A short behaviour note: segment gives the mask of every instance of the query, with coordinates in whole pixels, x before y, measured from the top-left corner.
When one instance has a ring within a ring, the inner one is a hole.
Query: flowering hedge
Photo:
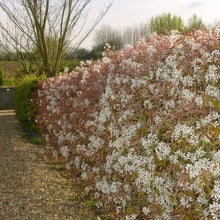
[[[36,120],[48,145],[47,150],[47,158],[62,156],[66,161],[66,168],[80,176],[80,183],[84,186],[86,191],[96,202],[97,207],[110,214],[112,219],[217,219],[220,211],[219,201],[220,197],[219,163],[220,159],[220,108],[220,29],[216,28],[205,31],[198,31],[193,34],[182,35],[174,30],[169,36],[152,34],[146,41],[140,38],[134,47],[127,47],[117,52],[107,49],[102,60],[95,63],[89,61],[71,73],[49,79],[38,85],[35,97],[38,114]]]

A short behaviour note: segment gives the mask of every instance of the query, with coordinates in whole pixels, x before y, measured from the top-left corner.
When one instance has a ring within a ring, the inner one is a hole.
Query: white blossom
[[[69,155],[69,152],[70,150],[68,146],[62,146],[60,149],[60,153],[61,153],[63,157],[67,159]]]
[[[194,145],[197,145],[198,143],[198,136],[195,135],[194,130],[192,127],[186,126],[188,125],[178,123],[175,127],[174,132],[173,130],[172,137],[176,140],[177,140],[181,137],[185,138],[188,142]]]
[[[190,87],[193,86],[193,81],[194,81],[193,77],[189,76],[185,76],[185,78],[184,76],[182,81],[184,86],[186,87],[186,86]]]
[[[143,206],[142,211],[144,214],[144,215],[148,216],[150,214],[151,210],[150,208],[144,207]]]
[[[215,181],[214,187],[211,193],[211,196],[213,199],[214,200],[217,202],[219,201],[220,203],[220,181]],[[220,173],[220,168],[219,171]]]
[[[167,155],[168,156],[169,155],[171,151],[171,147],[167,144],[163,142],[158,142],[156,145],[155,149],[158,159],[161,160],[165,159]]]
[[[158,138],[156,134],[150,133],[149,133],[147,137],[147,139],[143,138],[141,140],[143,147],[147,149],[147,148],[152,146],[153,144],[158,142]]]
[[[151,179],[153,178],[151,174],[151,173],[144,169],[139,169],[138,172],[138,178],[136,178],[135,183],[138,190],[139,191],[145,192],[148,191],[146,192],[150,191],[150,189]]]
[[[127,215],[125,219],[126,220],[135,220],[137,216],[136,214],[130,214],[132,215]]]
[[[103,63],[107,64],[111,62],[111,60],[109,58],[105,57],[102,58]]]
[[[217,87],[210,85],[208,85],[205,90],[205,94],[212,97],[217,98],[215,99],[220,99],[220,91]]]
[[[215,202],[211,204],[210,204],[209,208],[209,212],[211,215],[213,219],[214,220],[218,220],[219,218],[220,208],[220,204],[216,202]]]
[[[182,91],[182,97],[188,101],[190,101],[191,102],[194,97],[195,99],[195,93],[190,91],[191,90],[185,89],[183,90]]]
[[[220,77],[220,75],[217,73],[218,69],[215,65],[210,65],[208,68],[207,74],[205,76],[206,82],[209,83],[209,82],[214,83],[218,81]]]
[[[152,109],[153,105],[151,104],[150,100],[145,100],[143,104],[144,107],[150,109]]]
[[[100,191],[105,194],[116,193],[118,192],[119,188],[121,185],[121,183],[119,182],[114,182],[108,183],[107,179],[105,177],[103,180],[99,181],[97,181],[95,187],[96,185],[97,190]]]
[[[202,107],[203,105],[203,100],[202,96],[196,96],[195,101],[195,102],[198,107]]]

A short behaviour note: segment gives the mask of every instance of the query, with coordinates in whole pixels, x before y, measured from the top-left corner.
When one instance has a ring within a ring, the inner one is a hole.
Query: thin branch
[[[30,51],[36,49],[35,53],[39,53],[40,59],[36,60],[36,65],[42,67],[41,70],[46,71],[48,75],[53,76],[56,72],[58,67],[68,41],[69,43],[73,42],[81,35],[87,21],[87,17],[84,17],[84,13],[87,7],[92,0],[64,0],[60,1],[40,0],[20,0],[18,7],[13,0],[8,0],[7,3],[0,2],[0,8],[7,16],[17,32],[16,34],[10,31],[7,26],[0,22],[0,28],[4,34],[4,35],[10,43],[6,43],[15,51],[23,51],[28,53]],[[98,16],[94,22],[81,38],[75,45],[76,50],[81,44],[84,41],[107,12],[112,5],[112,1]]]
[[[82,43],[90,34],[101,20],[105,15],[108,11],[112,5],[113,1],[112,1],[107,7],[100,15],[96,20],[93,25],[89,30],[79,42],[77,46],[76,45],[75,50],[77,50]]]

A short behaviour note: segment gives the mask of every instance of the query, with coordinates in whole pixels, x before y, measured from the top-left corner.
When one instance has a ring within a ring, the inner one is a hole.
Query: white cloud
[[[204,1],[191,1],[186,5],[190,8],[193,8],[202,6],[206,4]]]

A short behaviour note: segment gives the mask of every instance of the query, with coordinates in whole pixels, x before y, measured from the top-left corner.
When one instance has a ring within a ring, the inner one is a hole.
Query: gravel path
[[[50,164],[45,162],[43,158],[43,147],[35,145],[29,143],[22,137],[22,133],[13,111],[6,110],[8,111],[0,111],[0,220],[23,220],[27,219],[46,220],[62,220],[66,219],[71,220],[91,220],[96,219],[95,216],[86,204],[85,199],[80,192],[77,192],[73,185],[72,179],[62,175],[63,171],[62,164]]]

